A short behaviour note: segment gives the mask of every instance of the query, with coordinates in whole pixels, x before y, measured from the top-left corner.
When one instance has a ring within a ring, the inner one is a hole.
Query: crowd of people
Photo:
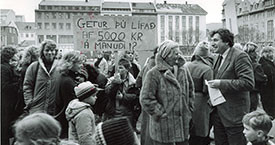
[[[211,33],[208,41],[201,41],[195,48],[190,62],[186,61],[178,43],[171,40],[166,40],[153,49],[154,53],[146,61],[143,67],[138,64],[136,51],[127,51],[119,52],[116,61],[110,52],[97,52],[97,57],[93,64],[88,63],[86,57],[78,51],[74,50],[63,54],[59,57],[57,46],[53,40],[46,40],[41,43],[41,47],[30,46],[21,55],[16,48],[9,46],[2,48],[1,53],[1,144],[68,145],[163,145],[209,145],[211,140],[209,136],[211,128],[213,127],[215,145],[242,145],[251,144],[272,145],[271,138],[268,133],[272,126],[272,117],[275,117],[275,109],[274,105],[275,99],[275,48],[271,46],[261,48],[253,42],[248,42],[243,46],[234,44],[234,36],[228,29],[218,29]],[[209,87],[220,91],[225,101],[217,105],[210,101]]]

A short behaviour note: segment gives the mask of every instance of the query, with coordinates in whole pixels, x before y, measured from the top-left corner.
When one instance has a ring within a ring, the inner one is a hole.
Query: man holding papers
[[[252,65],[248,55],[244,52],[238,49],[233,48],[234,42],[234,36],[229,30],[225,29],[219,29],[210,33],[211,39],[211,44],[214,50],[214,53],[218,53],[218,57],[214,61],[214,80],[208,81],[208,85],[212,88],[220,89],[222,95],[226,101],[216,106],[211,116],[211,120],[213,121],[214,129],[215,141],[215,145],[246,145],[246,140],[242,132],[243,131],[242,118],[245,114],[249,112],[250,105],[249,90],[253,89],[254,85],[254,78]]]

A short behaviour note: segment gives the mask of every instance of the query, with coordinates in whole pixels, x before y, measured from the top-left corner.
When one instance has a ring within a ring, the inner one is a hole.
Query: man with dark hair
[[[214,127],[215,143],[217,145],[246,145],[246,140],[242,132],[243,130],[242,118],[247,112],[248,114],[250,108],[249,91],[253,89],[254,85],[254,78],[252,65],[248,55],[244,52],[240,50],[233,47],[234,43],[234,36],[229,30],[225,29],[219,29],[212,32],[210,36],[211,36],[211,44],[214,50],[214,53],[218,53],[218,57],[214,61],[214,80],[209,81],[210,87],[219,89],[227,102],[214,106],[214,110],[211,115],[211,119],[213,122]]]

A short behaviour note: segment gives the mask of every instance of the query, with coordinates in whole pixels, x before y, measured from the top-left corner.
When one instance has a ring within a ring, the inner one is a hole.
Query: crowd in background
[[[231,145],[244,144],[257,140],[246,140],[246,131],[251,125],[249,121],[254,116],[263,116],[269,127],[262,136],[266,137],[270,128],[268,117],[264,116],[266,112],[270,116],[275,117],[275,109],[274,105],[275,99],[275,48],[271,46],[261,47],[252,42],[247,42],[244,46],[234,43],[234,37],[227,29],[219,29],[210,35],[209,41],[202,41],[196,46],[189,62],[184,59],[184,52],[179,51],[179,44],[171,40],[164,41],[153,49],[153,54],[146,61],[142,68],[138,62],[138,54],[134,51],[128,51],[118,52],[118,57],[114,59],[114,52],[97,52],[95,62],[89,63],[86,57],[78,51],[73,50],[60,55],[55,42],[51,40],[45,40],[39,47],[31,46],[19,53],[16,48],[9,46],[2,48],[1,53],[1,143],[6,145],[14,143],[19,144],[26,142],[34,144],[64,144],[99,145],[103,144],[124,145],[138,144],[145,145],[209,145],[211,140],[209,136],[210,130],[214,125],[215,144],[220,145],[227,144]],[[227,102],[214,107],[209,98],[208,87],[204,80],[209,81],[210,87],[220,89]],[[243,118],[245,114],[257,111],[252,116]],[[265,110],[259,113],[258,109]],[[264,142],[270,139],[263,138]],[[138,133],[141,137],[137,139]],[[141,127],[136,126],[141,123]]]

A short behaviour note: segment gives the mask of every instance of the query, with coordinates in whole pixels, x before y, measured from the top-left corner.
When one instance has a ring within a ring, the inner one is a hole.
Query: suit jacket
[[[244,52],[235,48],[230,48],[229,52],[224,61],[219,70],[215,75],[215,79],[219,79],[221,80],[219,89],[225,98],[226,102],[217,106],[217,110],[222,122],[225,127],[233,127],[242,125],[242,119],[245,114],[249,112],[250,102],[249,91],[253,89],[254,85],[254,77],[252,65],[251,61],[248,55]],[[214,64],[217,63],[215,59]]]

